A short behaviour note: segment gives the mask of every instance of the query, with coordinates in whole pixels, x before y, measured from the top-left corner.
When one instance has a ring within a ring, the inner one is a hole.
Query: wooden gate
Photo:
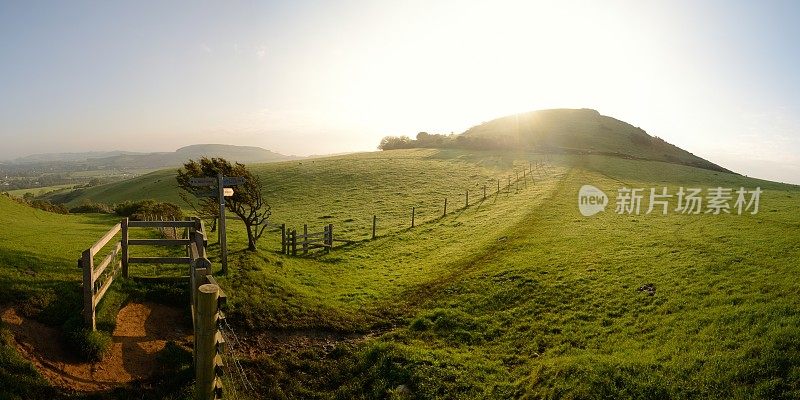
[[[212,265],[206,254],[207,241],[202,221],[198,218],[182,221],[131,221],[126,218],[109,230],[104,236],[88,249],[84,250],[78,264],[83,269],[84,317],[86,324],[96,331],[96,307],[121,271],[124,278],[129,278],[129,265],[138,263],[145,264],[182,264],[188,266],[189,293],[189,305],[191,310],[194,334],[193,358],[195,370],[195,399],[208,400],[221,398],[223,388],[221,378],[223,362],[219,352],[224,343],[217,325],[224,315],[219,308],[225,304],[226,296],[214,279]],[[130,246],[186,246],[186,257],[130,257]],[[131,239],[128,232],[132,228],[172,229],[175,233],[179,228],[186,229],[182,239]],[[116,237],[121,232],[119,241],[114,242],[115,246],[96,267],[93,259]]]

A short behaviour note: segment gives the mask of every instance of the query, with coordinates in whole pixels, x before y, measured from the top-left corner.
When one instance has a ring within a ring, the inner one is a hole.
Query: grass
[[[800,285],[795,278],[800,254],[800,214],[797,209],[800,188],[673,164],[598,156],[565,156],[552,159],[546,173],[535,183],[487,199],[439,218],[442,197],[457,199],[468,186],[476,191],[493,178],[503,178],[538,155],[453,151],[409,150],[252,166],[264,181],[274,220],[296,226],[314,221],[335,223],[337,232],[356,239],[368,237],[373,213],[379,216],[380,237],[310,258],[281,256],[275,234],[262,240],[259,253],[247,252],[243,226],[230,223],[231,272],[219,279],[229,296],[229,321],[242,336],[277,330],[302,336],[306,332],[366,334],[362,340],[337,342],[332,350],[313,346],[282,348],[244,363],[261,395],[278,398],[800,398]],[[614,198],[618,187],[703,187],[762,187],[761,209],[757,215],[620,215],[613,213],[613,202],[605,212],[589,218],[579,215],[575,198],[582,184],[596,185]],[[175,201],[168,170],[80,193],[83,198],[109,202],[146,197]],[[17,267],[26,239],[5,234],[14,244],[0,244],[1,278],[20,293],[49,287]],[[0,203],[18,213],[40,213],[42,228],[59,217],[86,236],[70,245],[80,250],[112,224],[105,216],[56,216]],[[32,254],[49,267],[76,257],[79,251],[66,247],[50,261],[38,249]],[[56,266],[49,278],[56,282],[79,278]],[[420,212],[417,227],[408,230],[408,213],[414,204]],[[636,289],[651,282],[657,288],[653,296]],[[217,264],[217,247],[212,236],[211,258]],[[27,217],[34,232],[40,226]]]
[[[797,187],[768,183],[738,176],[655,162],[630,161],[599,157],[563,158],[566,176],[532,196],[509,197],[509,205],[524,197],[528,206],[516,215],[499,206],[477,223],[469,226],[470,210],[458,216],[460,224],[444,218],[435,229],[410,231],[397,236],[398,249],[379,240],[314,262],[319,266],[295,266],[291,260],[277,260],[264,276],[240,270],[229,277],[234,299],[245,297],[246,307],[286,292],[276,303],[264,308],[304,326],[297,310],[305,303],[311,311],[329,303],[332,311],[321,312],[311,320],[330,329],[342,329],[341,310],[359,309],[357,316],[384,322],[394,327],[388,333],[355,346],[345,346],[336,354],[305,353],[263,358],[260,362],[279,371],[264,379],[264,390],[277,396],[315,398],[501,398],[514,397],[547,398],[797,398],[800,388],[800,337],[798,303],[799,283],[790,278],[797,273],[798,239]],[[589,182],[612,193],[619,187],[684,186],[765,188],[759,215],[655,215],[625,216],[607,212],[590,219],[579,216],[575,202],[578,187]],[[454,253],[444,255],[425,245],[441,235],[453,238]],[[256,283],[266,280],[277,290],[258,296]],[[654,297],[635,290],[648,282],[656,286]],[[279,281],[297,267],[295,282]],[[495,225],[496,231],[484,232],[486,225]],[[474,239],[465,244],[459,233]],[[351,327],[362,329],[356,317]],[[241,315],[246,321],[257,317]]]
[[[490,194],[496,189],[496,178],[506,184],[508,176],[514,177],[514,166],[518,172],[528,165],[521,155],[501,153],[473,153],[451,150],[417,149],[379,153],[365,153],[328,158],[253,165],[252,170],[261,180],[265,189],[264,195],[272,208],[273,223],[301,227],[305,223],[319,231],[325,223],[336,223],[338,232],[355,239],[366,238],[371,232],[372,216],[377,214],[379,235],[410,226],[411,208],[416,207],[417,222],[434,219],[441,215],[444,199],[448,198],[451,212],[464,204],[466,190],[470,190],[472,202],[482,196],[483,185]],[[82,190],[70,196],[68,205],[73,206],[90,201],[111,203],[152,198],[185,206],[178,195],[174,170],[162,170],[126,181]]]
[[[72,184],[64,184],[62,185],[58,185],[42,187],[22,189],[11,190],[6,192],[10,195],[16,197],[23,197],[26,193],[30,193],[34,196],[39,196],[51,192],[59,191],[64,190],[71,189],[80,185]]]

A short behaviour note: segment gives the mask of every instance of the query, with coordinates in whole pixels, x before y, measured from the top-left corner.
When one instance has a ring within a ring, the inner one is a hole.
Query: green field
[[[7,192],[10,195],[16,197],[23,197],[26,193],[30,193],[35,196],[39,196],[50,192],[59,191],[67,189],[71,189],[79,185],[71,184],[66,184],[62,185],[58,185],[43,187],[11,190]]]
[[[544,156],[537,154],[418,149],[393,151],[251,166],[263,182],[274,222],[300,228],[305,222],[317,230],[331,222],[344,238],[367,239],[373,214],[378,216],[380,236],[309,258],[278,255],[279,239],[274,233],[261,240],[259,253],[247,252],[244,229],[238,222],[230,224],[231,272],[219,280],[229,295],[229,321],[244,337],[279,331],[290,340],[319,335],[358,338],[338,341],[331,346],[286,346],[248,355],[244,364],[261,396],[265,398],[713,398],[799,398],[800,392],[800,285],[796,278],[800,256],[800,188],[725,173],[654,161],[637,161],[605,156]],[[80,252],[114,222],[109,216],[62,216],[31,210],[0,196],[0,278],[13,294],[3,298],[6,305],[50,291],[76,291],[80,275],[74,264]],[[755,215],[617,215],[612,204],[593,218],[578,214],[577,191],[584,183],[597,186],[613,197],[619,187],[699,187],[762,188],[760,211]],[[111,203],[147,198],[180,202],[175,191],[174,171],[159,171],[123,182],[87,189],[69,199],[72,206],[89,200]],[[495,195],[496,182],[544,158],[548,165],[525,184],[517,184],[509,191]],[[23,364],[4,346],[0,373],[15,377]],[[417,226],[409,230],[411,206],[417,209]],[[637,288],[652,283],[656,290],[652,297]],[[449,198],[448,216],[440,218],[443,198]],[[470,189],[471,207],[462,210],[465,191]],[[211,259],[217,264],[217,247],[212,238]],[[482,186],[488,185],[489,197],[482,201]]]

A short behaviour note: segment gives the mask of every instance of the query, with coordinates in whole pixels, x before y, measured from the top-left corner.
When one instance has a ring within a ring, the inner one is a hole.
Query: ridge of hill
[[[732,172],[724,168],[665,141],[657,136],[651,136],[643,129],[617,119],[603,115],[592,109],[547,109],[506,116],[482,123],[467,130],[462,134],[466,140],[491,141],[508,148],[533,148],[553,152],[560,152],[578,154],[601,154],[634,159],[662,161],[724,172]]]
[[[37,154],[15,159],[13,164],[56,163],[79,163],[90,167],[139,169],[144,168],[155,168],[176,167],[190,159],[195,159],[203,157],[220,157],[233,161],[245,163],[270,162],[287,160],[299,158],[294,156],[288,156],[255,146],[241,146],[222,144],[196,144],[179,148],[173,152],[160,152],[144,153],[121,151],[101,152]]]
[[[593,109],[547,109],[500,117],[472,127],[460,134],[441,135],[419,132],[414,140],[406,136],[385,136],[377,148],[384,150],[415,148],[446,148],[476,150],[531,151],[539,153],[586,155],[591,154],[613,156],[627,159],[660,161],[717,171],[732,173],[727,169],[693,154],[626,122],[604,115]]]

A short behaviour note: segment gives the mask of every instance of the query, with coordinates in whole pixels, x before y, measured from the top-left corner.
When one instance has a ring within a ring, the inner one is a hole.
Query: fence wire
[[[423,187],[410,188],[405,192],[397,192],[392,204],[405,203],[406,206],[384,208],[382,199],[373,201],[373,205],[377,206],[374,213],[377,219],[376,236],[392,235],[406,230],[411,227],[412,208],[414,208],[414,226],[438,220],[444,215],[445,199],[447,199],[447,214],[460,211],[500,195],[506,196],[511,195],[553,176],[556,167],[546,159],[537,159],[525,163],[512,165],[510,169],[487,176],[480,177],[460,187],[450,187],[434,189]],[[367,216],[356,216],[344,219],[343,225],[337,227],[337,232],[345,235],[349,239],[354,241],[370,239],[372,231],[372,215]],[[287,232],[291,230],[288,223],[286,225]],[[467,191],[470,195],[467,205]]]
[[[218,328],[225,341],[224,351],[228,359],[225,364],[231,364],[230,369],[234,369],[230,376],[231,376],[230,382],[238,381],[242,385],[240,386],[242,394],[255,394],[255,388],[249,378],[237,354],[242,351],[244,347],[233,329],[229,324],[226,319],[222,318],[218,324]]]

